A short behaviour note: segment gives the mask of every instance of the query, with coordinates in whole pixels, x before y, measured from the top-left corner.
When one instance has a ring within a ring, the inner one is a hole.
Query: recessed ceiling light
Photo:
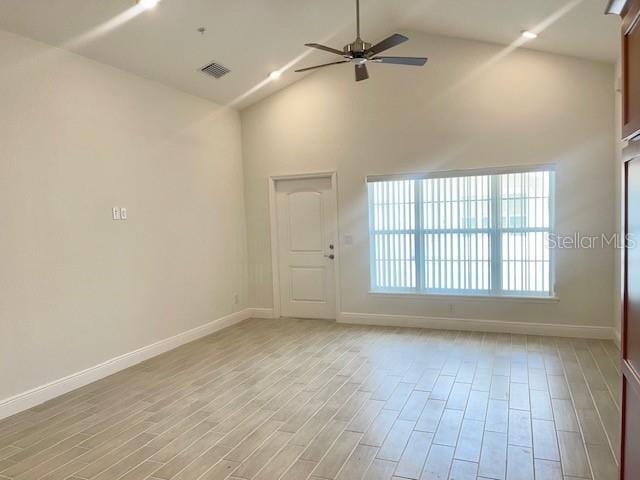
[[[527,39],[534,39],[538,37],[539,36],[535,33],[527,30],[523,30],[521,33],[522,36]]]
[[[143,8],[147,10],[155,8],[158,4],[160,0],[138,0],[138,4]]]
[[[282,72],[279,70],[277,70],[270,73],[269,78],[274,81],[280,79]]]

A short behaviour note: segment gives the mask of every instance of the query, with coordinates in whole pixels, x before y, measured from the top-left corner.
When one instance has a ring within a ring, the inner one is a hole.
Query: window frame
[[[502,283],[503,271],[502,238],[505,233],[525,233],[538,232],[547,233],[549,237],[554,236],[556,217],[556,164],[538,164],[481,169],[456,170],[384,175],[371,175],[366,177],[369,245],[369,293],[375,295],[392,295],[427,297],[432,296],[458,298],[471,297],[497,299],[506,299],[557,300],[556,291],[556,266],[555,249],[549,248],[548,252],[549,264],[549,290],[544,292],[539,290],[504,290]],[[374,204],[371,183],[404,180],[414,180],[415,224],[413,230],[386,230],[387,234],[407,233],[414,235],[415,247],[413,263],[415,271],[416,288],[385,288],[376,286],[377,281],[375,248],[376,236],[381,234],[374,230]],[[428,233],[439,232],[443,233],[460,234],[487,234],[489,238],[489,269],[490,289],[442,289],[427,288],[424,273],[424,247],[420,245]],[[442,178],[471,177],[488,175],[491,186],[489,199],[490,205],[490,225],[485,228],[427,229],[423,225],[424,194],[421,180]],[[499,175],[528,173],[549,171],[549,189],[548,193],[549,215],[548,227],[503,227],[501,206],[503,199],[500,188]]]

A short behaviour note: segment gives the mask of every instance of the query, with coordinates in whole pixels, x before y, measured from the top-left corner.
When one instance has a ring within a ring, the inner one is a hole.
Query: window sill
[[[450,302],[461,301],[499,301],[529,303],[557,303],[561,300],[556,296],[522,296],[510,295],[468,294],[450,294],[428,293],[400,292],[369,291],[368,295],[377,297],[406,299],[409,298],[435,300]]]

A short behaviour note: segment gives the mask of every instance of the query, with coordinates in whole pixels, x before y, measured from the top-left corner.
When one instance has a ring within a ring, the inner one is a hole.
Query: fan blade
[[[387,56],[383,57],[375,57],[370,60],[379,63],[393,64],[415,66],[424,66],[427,62],[429,58],[421,57],[394,57]]]
[[[365,80],[369,78],[368,70],[367,69],[366,64],[362,63],[364,64],[361,64],[355,65],[355,72],[356,80],[357,82]]]
[[[398,34],[394,34],[382,41],[368,49],[367,52],[368,55],[375,55],[398,45],[407,41],[408,37]]]
[[[305,46],[325,51],[331,53],[338,54],[336,55],[344,56],[344,52],[341,51],[330,47],[315,43],[306,43]]]
[[[295,70],[296,73],[320,68],[338,64],[349,63],[349,60],[344,60],[342,61],[332,62],[330,63],[314,66],[301,69]]]

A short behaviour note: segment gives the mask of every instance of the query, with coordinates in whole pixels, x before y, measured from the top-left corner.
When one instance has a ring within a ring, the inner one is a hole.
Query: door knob
[[[324,255],[325,258],[328,258],[332,260],[336,257],[335,256],[334,254],[329,254],[331,255]]]

